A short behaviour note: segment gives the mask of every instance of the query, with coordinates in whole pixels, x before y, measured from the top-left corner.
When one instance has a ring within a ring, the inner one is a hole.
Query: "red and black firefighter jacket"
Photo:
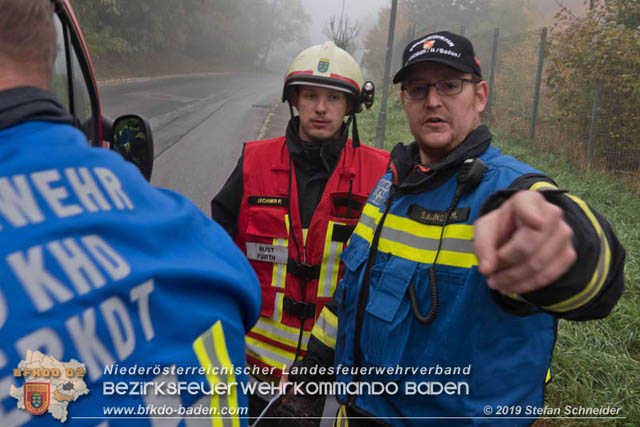
[[[304,355],[312,328],[323,307],[331,298],[342,273],[340,255],[357,222],[368,195],[388,166],[389,152],[366,146],[354,146],[344,132],[338,138],[319,143],[301,141],[298,137],[299,120],[291,119],[285,136],[272,139],[245,143],[242,156],[227,182],[211,202],[213,219],[225,228],[248,258],[260,281],[262,290],[262,306],[259,321],[246,336],[248,363],[271,369],[272,376],[280,376],[282,366],[290,365],[298,355]]]

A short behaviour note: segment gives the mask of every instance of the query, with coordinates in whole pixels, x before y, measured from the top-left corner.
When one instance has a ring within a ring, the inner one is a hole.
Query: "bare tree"
[[[333,40],[336,45],[350,53],[353,54],[357,46],[355,39],[358,35],[360,31],[360,27],[358,24],[350,22],[349,18],[342,15],[338,20],[335,15],[330,18],[323,31],[326,36],[330,39]]]
[[[293,41],[307,43],[307,27],[310,21],[309,15],[304,11],[301,0],[276,0],[256,2],[251,1],[255,4],[253,10],[255,14],[262,17],[261,22],[267,26],[262,32],[263,53],[259,67],[264,68],[269,54],[273,45],[285,45]],[[259,9],[262,4],[263,10]]]

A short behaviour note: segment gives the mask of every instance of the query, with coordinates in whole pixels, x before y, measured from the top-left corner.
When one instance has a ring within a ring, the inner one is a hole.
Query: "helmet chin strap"
[[[357,127],[356,114],[353,110],[350,114],[343,131],[343,135],[348,135],[348,129],[353,121],[352,136],[352,148],[356,148],[360,146],[359,135]]]
[[[290,114],[290,118],[294,119],[294,112],[293,107],[291,101],[286,102],[288,103]]]
[[[351,116],[353,117],[352,139],[352,147],[355,148],[359,147],[360,145],[359,135],[357,125],[356,117],[356,113],[352,112]]]

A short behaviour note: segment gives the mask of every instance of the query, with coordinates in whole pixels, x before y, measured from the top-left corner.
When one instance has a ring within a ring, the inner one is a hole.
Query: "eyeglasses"
[[[442,96],[451,96],[456,95],[462,92],[464,82],[471,83],[478,83],[482,80],[459,78],[457,79],[448,79],[439,81],[432,83],[426,83],[410,82],[402,86],[401,88],[407,97],[412,100],[422,100],[427,97],[430,87],[433,86],[438,94]]]

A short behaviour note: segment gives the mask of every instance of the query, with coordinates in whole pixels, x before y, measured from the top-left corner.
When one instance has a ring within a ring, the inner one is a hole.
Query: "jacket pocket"
[[[395,316],[405,296],[406,291],[417,267],[417,263],[405,259],[392,256],[386,264],[379,281],[370,290],[370,295],[366,310],[370,314],[383,321],[390,323]]]
[[[438,314],[433,322],[427,325],[419,323],[413,312],[407,290],[412,283],[416,294],[416,303],[421,316],[426,316],[432,306],[428,266],[392,256],[386,264],[379,281],[372,288],[362,327],[362,349],[367,366],[400,367],[430,366],[438,360],[442,363],[455,356],[454,347],[448,347],[450,335],[462,332],[451,330],[459,326],[456,318],[459,307],[458,302],[464,286],[466,276],[443,266],[436,266],[436,272],[438,287]],[[400,380],[405,373],[394,373],[384,376],[385,380]]]
[[[271,239],[278,238],[282,238],[286,239],[288,236],[286,218],[287,213],[286,208],[280,207],[249,206],[248,211],[248,216],[247,235]]]
[[[406,291],[415,273],[417,263],[393,256],[383,265],[378,264],[373,267],[370,276],[370,292],[362,324],[361,341],[364,366],[385,367],[404,365],[404,350],[410,345],[409,338],[412,325]],[[381,380],[396,380],[402,376],[393,374],[380,377]]]
[[[339,221],[352,220],[357,221],[361,214],[367,199],[367,194],[341,192],[335,192],[330,194],[331,202],[331,218]]]

